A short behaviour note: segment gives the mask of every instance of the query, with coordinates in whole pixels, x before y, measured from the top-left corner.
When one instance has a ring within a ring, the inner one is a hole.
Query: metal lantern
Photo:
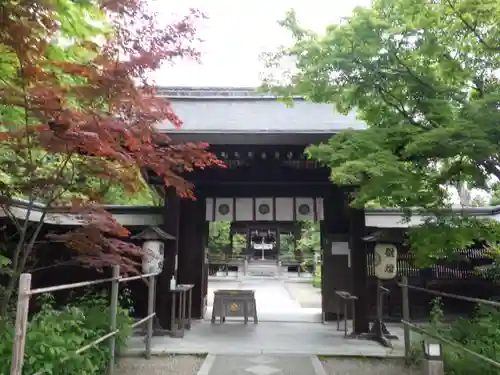
[[[442,360],[442,345],[439,343],[433,343],[425,341],[422,342],[424,354],[424,358],[428,360]]]
[[[145,241],[143,244],[143,249],[142,270],[144,274],[153,273],[157,273],[161,272],[163,268],[164,254],[164,246],[163,242],[155,240],[156,241]]]
[[[132,237],[132,239],[144,241],[142,247],[143,251],[142,262],[142,271],[144,274],[155,273],[159,273],[163,270],[164,256],[164,240],[173,240],[176,238],[157,227],[149,227],[140,233]]]
[[[386,243],[380,243],[375,245],[374,249],[375,261],[375,276],[381,280],[389,280],[395,278],[397,274],[397,249],[395,245]]]

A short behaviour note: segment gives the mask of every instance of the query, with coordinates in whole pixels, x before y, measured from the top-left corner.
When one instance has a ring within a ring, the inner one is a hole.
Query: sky
[[[207,15],[208,19],[204,21],[198,35],[204,41],[200,48],[202,55],[200,63],[187,60],[178,61],[174,66],[165,66],[150,77],[160,86],[211,86],[215,87],[232,86],[257,87],[260,83],[259,76],[263,69],[263,65],[259,58],[261,53],[275,50],[281,45],[290,45],[292,41],[289,33],[278,25],[278,21],[284,18],[287,11],[293,7],[302,26],[321,33],[330,24],[339,22],[342,17],[349,16],[356,6],[369,6],[372,0],[216,0],[184,0],[180,1],[150,0],[155,10],[169,19],[177,15],[182,16],[191,8],[199,9]],[[452,202],[457,204],[458,194],[452,188]],[[483,192],[473,189],[472,194],[487,197]]]
[[[203,23],[198,36],[205,41],[200,48],[202,55],[200,64],[186,60],[177,62],[175,66],[165,66],[150,77],[160,86],[256,86],[260,85],[259,74],[264,69],[259,59],[261,53],[275,50],[279,45],[289,45],[291,40],[289,34],[276,23],[283,18],[287,10],[294,8],[302,25],[318,32],[323,31],[327,25],[338,22],[341,17],[349,16],[355,6],[369,6],[371,0],[210,0],[186,0],[178,1],[156,0],[153,7],[166,17],[185,14],[187,9],[194,8],[201,10],[209,17]]]

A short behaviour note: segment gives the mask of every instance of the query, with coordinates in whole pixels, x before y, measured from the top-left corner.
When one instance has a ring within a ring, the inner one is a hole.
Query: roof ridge
[[[282,96],[275,95],[268,92],[259,91],[257,87],[204,87],[188,86],[184,87],[180,86],[158,86],[156,92],[158,96],[173,98],[177,97],[199,99],[246,99],[250,98],[257,99],[278,99]],[[295,99],[303,99],[303,96],[291,96]]]
[[[188,90],[218,90],[222,91],[227,90],[252,90],[257,91],[259,87],[255,86],[171,86],[167,85],[167,86],[160,85],[156,88],[160,89],[181,90],[179,91]]]

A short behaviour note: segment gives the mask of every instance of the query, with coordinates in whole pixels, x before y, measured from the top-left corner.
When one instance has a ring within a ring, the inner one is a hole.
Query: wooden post
[[[424,350],[423,373],[425,375],[444,375],[444,366],[442,349],[442,345],[439,343],[437,346],[440,348],[438,353],[431,351],[430,345],[435,345],[437,344],[431,344],[430,342],[428,346],[425,340],[422,342]]]
[[[425,360],[424,363],[424,375],[444,375],[444,362],[441,360]]]
[[[342,290],[350,292],[354,294],[352,287],[353,280],[350,259],[353,259],[345,253],[332,252],[334,243],[345,248],[345,244],[349,238],[349,232],[350,218],[348,217],[347,202],[347,197],[344,189],[332,184],[324,193],[324,200],[323,204],[324,212],[323,219],[320,223],[322,260],[321,269],[322,302],[323,316],[325,322],[337,320],[335,312],[337,308],[338,301],[334,293],[335,290]]]
[[[231,226],[229,234],[229,247],[228,251],[229,257],[229,261],[233,259],[234,258],[233,256],[234,238],[234,234]],[[203,220],[205,219],[204,217]]]
[[[367,277],[367,264],[364,238],[365,232],[365,213],[363,209],[358,209],[349,207],[350,229],[350,241],[349,241],[351,256],[353,294],[357,297],[356,303],[355,320],[354,333],[359,334],[367,333],[369,331],[368,308]]]
[[[383,309],[382,302],[383,304],[382,298],[383,300],[382,288],[381,290],[382,285],[381,280],[377,277],[376,284],[376,319],[379,319],[381,322],[383,318]]]
[[[204,219],[203,226],[203,245],[204,249],[203,254],[203,265],[204,269],[203,276],[203,316],[205,316],[208,305],[207,294],[208,296],[208,278],[209,274],[208,253],[208,248],[209,234],[210,222],[205,220]]]
[[[254,255],[252,254],[251,253],[251,232],[250,228],[247,227],[246,230],[246,259],[250,259],[250,256]]]
[[[26,335],[27,331],[29,306],[31,283],[31,274],[24,273],[20,275],[18,291],[18,297],[16,313],[15,334],[13,345],[11,367],[11,375],[22,375],[24,356]]]
[[[276,256],[276,263],[278,267],[278,276],[280,276],[279,268],[280,262],[281,244],[281,229],[279,226],[276,231],[276,248],[275,252]]]
[[[120,266],[116,265],[112,267],[112,276],[113,278],[111,290],[110,315],[110,332],[114,332],[117,328],[117,316],[118,304],[119,286]],[[109,375],[113,375],[115,366],[115,359],[116,335],[112,335],[109,342],[110,352],[108,372]]]
[[[183,250],[179,254],[178,284],[190,284],[194,285],[192,292],[191,318],[198,319],[203,319],[205,297],[202,285],[204,277],[205,257],[205,243],[204,239],[206,210],[205,201],[202,194],[198,193],[196,201],[188,199],[181,201],[181,209],[179,231],[179,248]],[[230,263],[229,252],[226,252],[226,273]]]
[[[156,282],[156,295],[155,301],[156,320],[164,331],[170,329],[171,319],[172,293],[169,293],[170,289],[170,281],[172,276],[176,276],[175,263],[176,256],[178,255],[179,217],[180,207],[180,200],[176,193],[175,188],[166,188],[165,197],[164,222],[163,227],[164,231],[175,237],[175,240],[167,241],[165,245],[164,256],[164,262],[163,269]]]
[[[409,298],[408,285],[408,276],[402,276],[402,307],[403,321],[410,322]],[[407,363],[409,363],[410,357],[410,344],[411,346],[410,337],[410,329],[405,323],[403,327],[404,331],[404,337],[405,359]]]
[[[147,313],[150,317],[154,312],[155,296],[156,276],[149,276],[148,297],[148,309]],[[146,358],[151,359],[152,336],[153,336],[153,317],[147,321],[147,332],[145,344],[146,344],[145,351]]]

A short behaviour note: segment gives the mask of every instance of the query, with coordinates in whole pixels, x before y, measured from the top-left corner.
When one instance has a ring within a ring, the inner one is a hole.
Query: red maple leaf
[[[175,144],[164,134],[160,134],[156,128],[158,122],[171,121],[173,129],[182,126],[182,120],[176,115],[167,99],[155,96],[155,90],[148,80],[149,74],[165,63],[184,57],[197,59],[199,55],[194,46],[197,22],[205,16],[194,10],[176,23],[165,24],[161,18],[149,9],[147,0],[102,0],[98,3],[114,26],[115,33],[107,37],[105,43],[100,45],[91,41],[82,41],[79,47],[88,49],[91,58],[87,61],[54,60],[46,53],[49,42],[59,37],[61,24],[53,0],[21,0],[0,3],[0,41],[4,51],[9,51],[20,64],[13,84],[0,83],[1,103],[23,114],[21,123],[4,123],[0,136],[0,146],[13,158],[2,164],[2,171],[15,177],[12,184],[0,193],[7,197],[21,194],[30,198],[30,202],[39,199],[52,208],[65,204],[65,193],[76,194],[82,198],[71,203],[71,210],[84,224],[79,228],[57,237],[77,252],[82,263],[99,268],[120,263],[127,272],[136,268],[141,249],[123,240],[130,234],[111,215],[102,209],[100,191],[87,182],[93,179],[101,181],[104,186],[122,185],[132,192],[140,186],[138,171],[149,169],[162,178],[166,185],[174,187],[180,196],[193,197],[191,184],[177,171],[222,166],[221,161],[208,151],[206,143]],[[30,229],[29,235],[22,236],[22,248],[30,252],[37,232]]]

